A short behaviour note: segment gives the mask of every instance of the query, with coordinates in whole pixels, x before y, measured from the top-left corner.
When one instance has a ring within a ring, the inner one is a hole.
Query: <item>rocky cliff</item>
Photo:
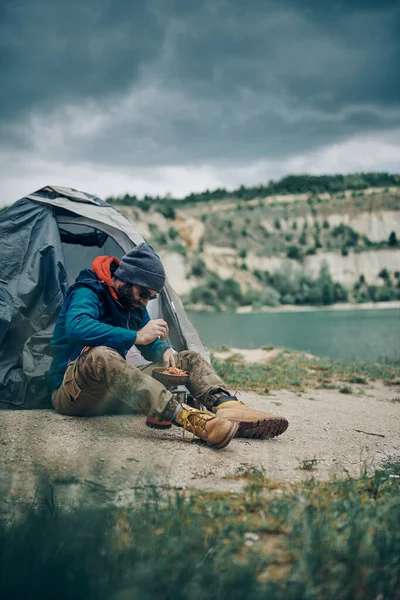
[[[322,194],[318,197],[305,194],[260,198],[246,202],[235,198],[213,203],[201,203],[176,209],[171,219],[150,208],[144,211],[137,207],[118,207],[135,225],[141,234],[154,245],[163,258],[170,281],[177,292],[191,305],[207,303],[196,300],[192,291],[211,284],[223,291],[223,282],[233,280],[239,287],[241,294],[248,296],[250,305],[266,287],[274,288],[274,274],[290,271],[308,285],[319,277],[322,268],[328,268],[333,284],[341,284],[348,292],[348,300],[364,301],[371,300],[369,288],[389,286],[394,290],[398,289],[400,264],[400,188],[371,189],[356,193]],[[279,299],[275,294],[273,304],[281,302],[284,295],[281,289]],[[397,291],[390,291],[387,299],[397,299]],[[358,292],[362,287],[364,295]],[[246,302],[243,296],[239,302]]]

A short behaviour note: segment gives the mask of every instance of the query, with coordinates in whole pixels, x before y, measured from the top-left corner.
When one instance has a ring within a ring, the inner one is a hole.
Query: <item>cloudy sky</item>
[[[207,188],[262,183],[292,172],[328,173],[361,170],[387,170],[400,173],[400,2],[385,0],[94,0],[2,0],[0,20],[1,109],[0,114],[0,150],[1,204],[6,204],[47,184],[65,185],[103,196],[128,192],[182,195]]]

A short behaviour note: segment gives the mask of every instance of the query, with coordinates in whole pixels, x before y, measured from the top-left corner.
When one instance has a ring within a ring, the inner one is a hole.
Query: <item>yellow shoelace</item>
[[[204,418],[204,415],[210,416],[207,412],[199,410],[195,411],[189,412],[186,416],[184,420],[183,427],[183,439],[188,442],[190,442],[196,437],[195,432],[195,427],[196,425],[205,432],[205,427],[208,420]],[[193,435],[189,439],[184,435],[187,430],[189,432]],[[191,422],[193,419],[194,423]]]

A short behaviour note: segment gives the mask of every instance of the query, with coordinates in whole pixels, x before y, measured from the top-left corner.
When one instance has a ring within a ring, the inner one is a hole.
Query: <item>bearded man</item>
[[[151,320],[146,307],[164,287],[166,276],[160,257],[148,243],[142,243],[119,259],[100,255],[92,262],[92,269],[83,270],[69,290],[56,324],[52,340],[54,359],[46,376],[52,395],[53,406],[59,413],[72,416],[89,416],[117,412],[122,402],[135,411],[143,413],[160,422],[170,421],[216,448],[224,448],[235,435],[253,438],[273,437],[284,432],[289,425],[285,418],[251,409],[237,399],[207,361],[196,352],[188,351],[174,353],[165,341],[168,335],[168,324],[162,319]],[[151,376],[151,370],[155,365],[178,366],[189,374],[187,388],[198,403],[208,410],[199,410],[178,401],[177,397]],[[132,346],[136,347],[151,365],[137,367],[126,361],[127,352]]]

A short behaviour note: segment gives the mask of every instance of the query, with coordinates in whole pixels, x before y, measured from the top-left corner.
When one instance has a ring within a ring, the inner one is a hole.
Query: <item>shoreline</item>
[[[249,306],[240,307],[235,311],[217,311],[210,308],[212,307],[191,305],[185,306],[185,310],[189,312],[217,313],[244,314],[274,313],[291,312],[334,311],[359,310],[400,309],[400,300],[394,300],[396,301],[380,302],[375,303],[371,302],[358,304],[356,303],[338,303],[325,306],[303,305],[281,305],[277,307],[263,307],[262,309],[254,310]]]

